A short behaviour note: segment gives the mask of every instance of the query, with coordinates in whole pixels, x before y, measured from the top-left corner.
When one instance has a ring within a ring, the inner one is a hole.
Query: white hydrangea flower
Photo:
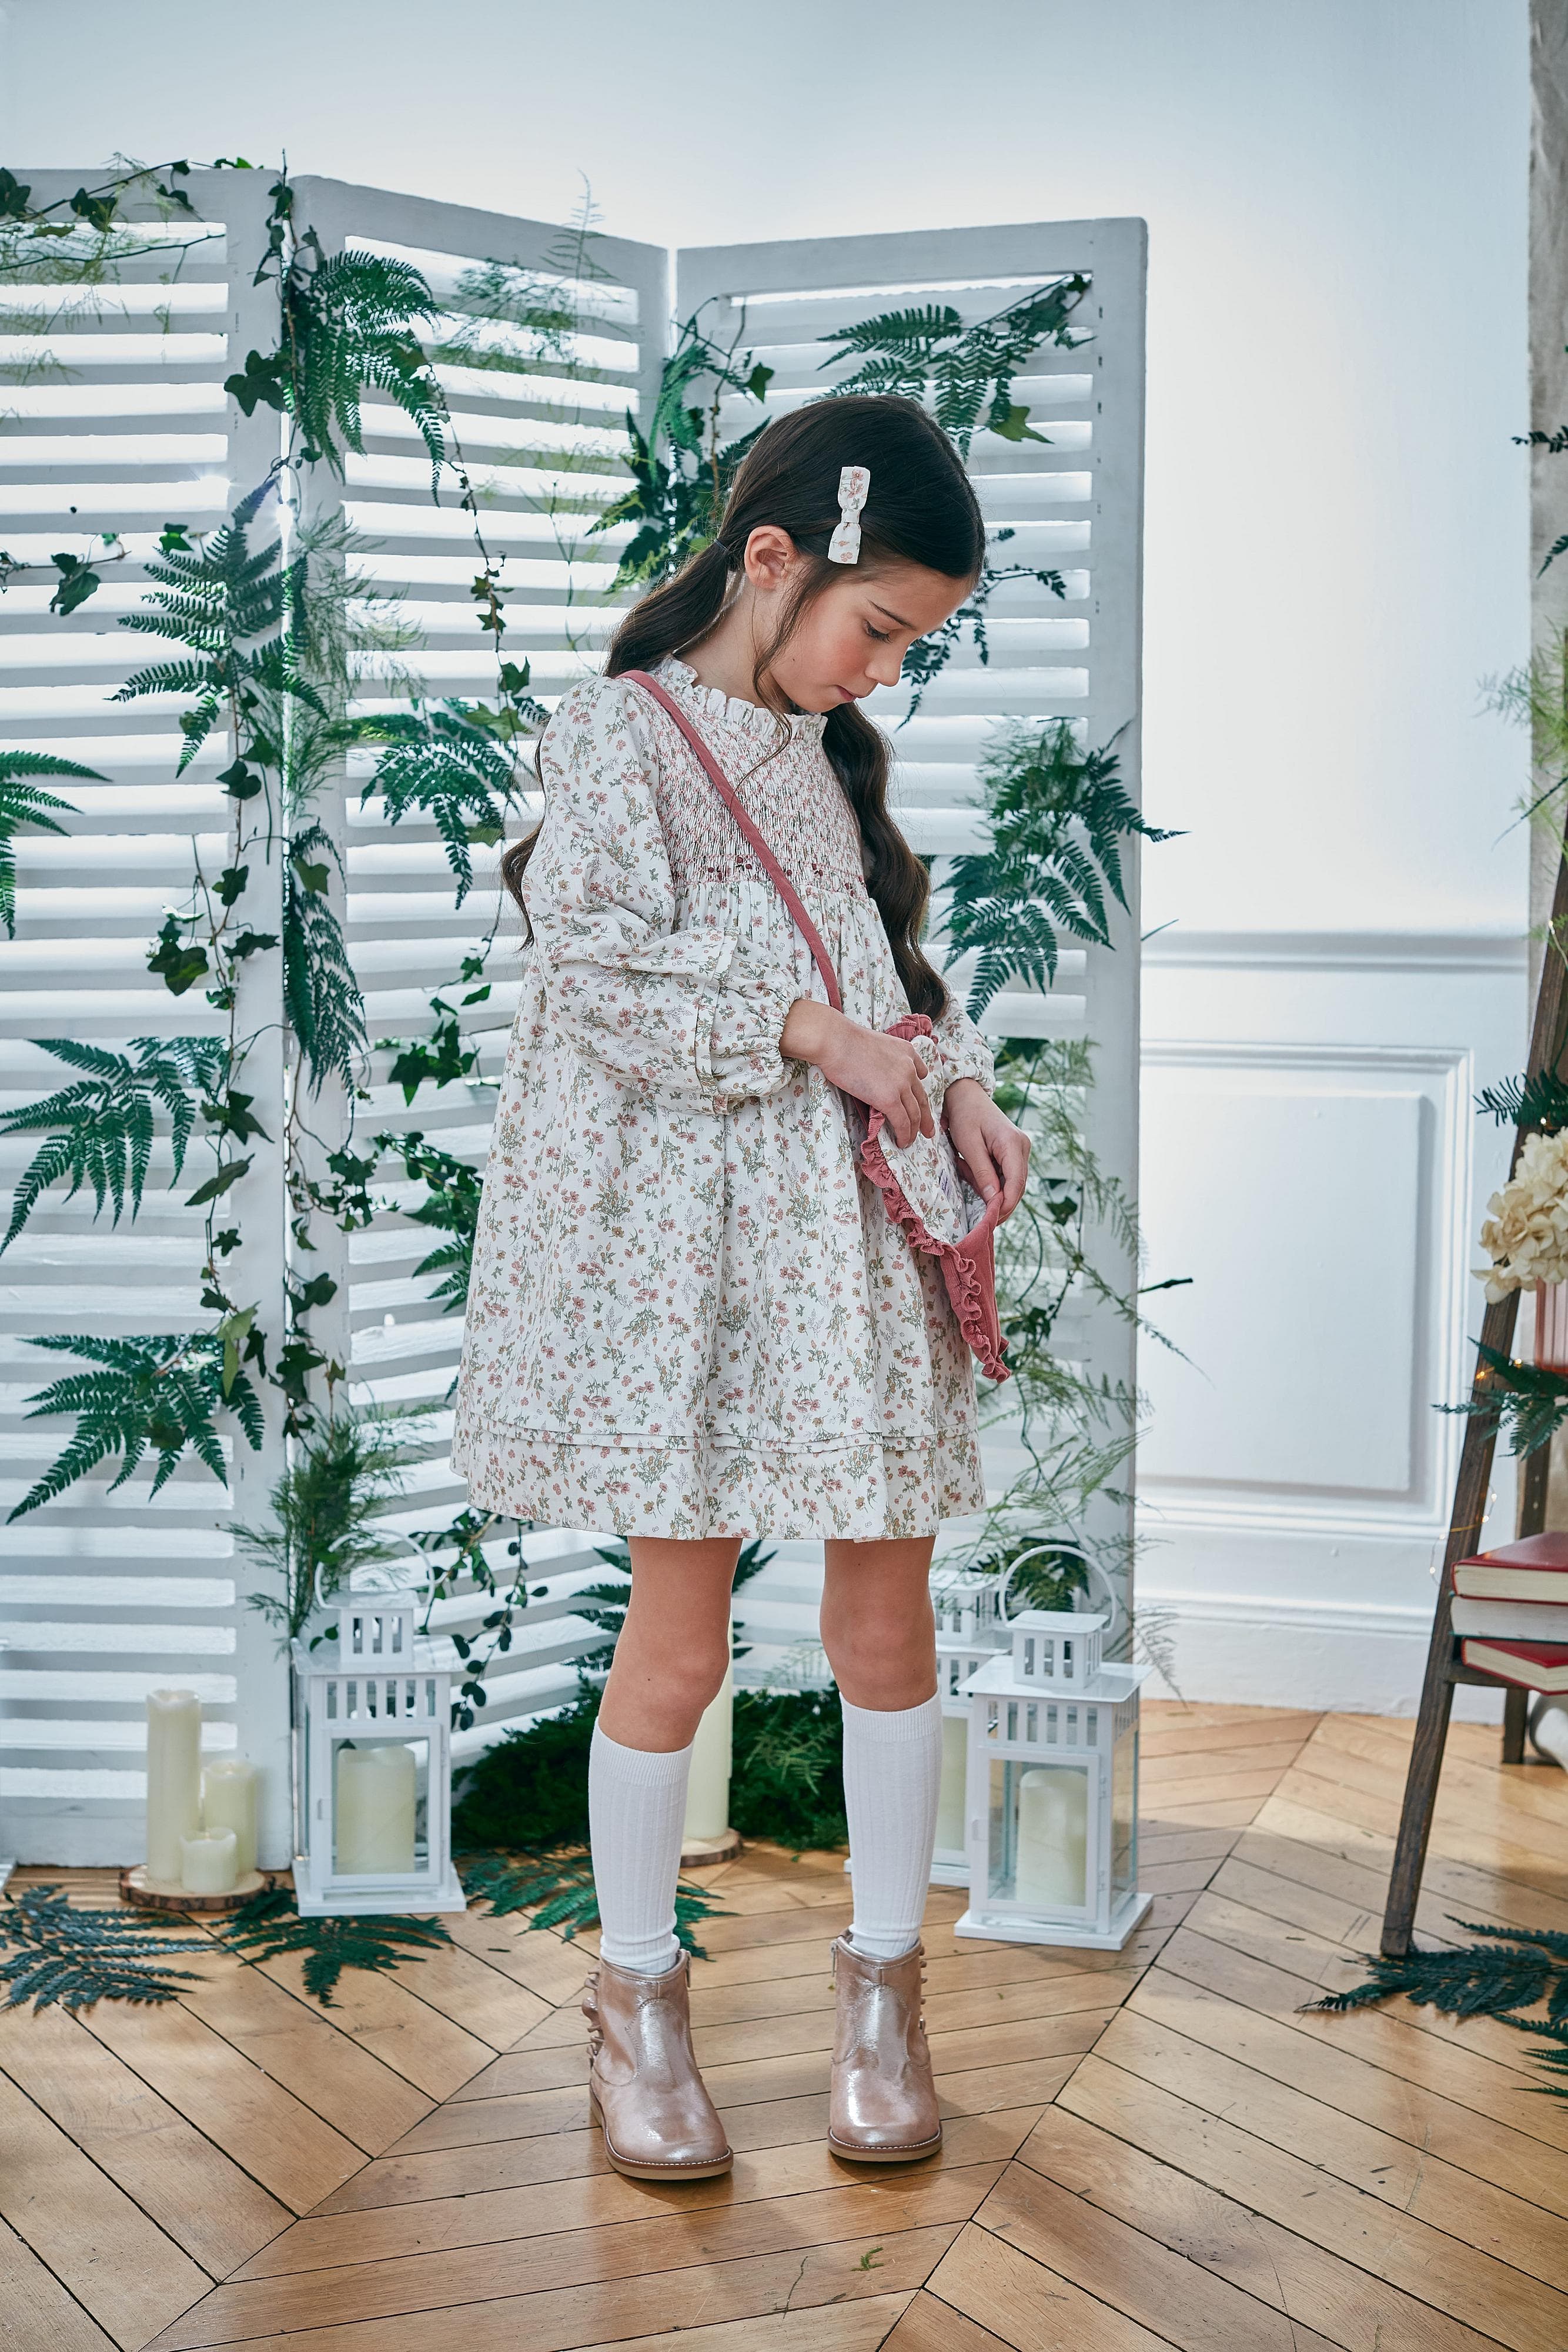
[[[1480,1243],[1493,1263],[1474,1272],[1485,1285],[1488,1302],[1495,1303],[1514,1290],[1568,1280],[1568,1129],[1550,1136],[1533,1135],[1525,1140],[1514,1175],[1488,1202],[1489,1214],[1481,1228]]]

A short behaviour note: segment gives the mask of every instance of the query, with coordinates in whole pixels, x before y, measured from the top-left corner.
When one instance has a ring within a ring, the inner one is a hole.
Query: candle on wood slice
[[[1084,1771],[1070,1768],[1050,1767],[1028,1769],[1021,1776],[1019,1791],[1018,1844],[1015,1892],[1018,1900],[1051,1908],[1081,1907],[1086,1903],[1088,1777]]]
[[[198,1832],[200,1817],[200,1702],[194,1692],[156,1689],[147,1698],[147,1874],[151,1880],[172,1887],[181,1885],[181,1840]]]
[[[415,1866],[416,1765],[413,1748],[400,1743],[378,1742],[361,1748],[343,1746],[338,1749],[336,1786],[336,1872],[340,1874],[409,1874]]]
[[[728,1815],[732,1757],[734,1688],[732,1666],[727,1665],[724,1683],[702,1716],[694,1741],[682,1840],[691,1842],[722,1838],[729,1826]]]
[[[203,1777],[203,1822],[208,1831],[229,1829],[235,1832],[236,1843],[236,1871],[242,1878],[256,1870],[257,1832],[257,1767],[245,1759],[221,1759],[206,1766]]]
[[[236,1866],[237,1840],[233,1828],[202,1832],[181,1838],[181,1884],[185,1892],[193,1895],[224,1895],[234,1891],[239,1875]]]

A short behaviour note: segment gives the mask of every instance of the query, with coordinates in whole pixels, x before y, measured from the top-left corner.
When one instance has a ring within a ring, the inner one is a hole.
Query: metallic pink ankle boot
[[[845,1936],[832,1944],[836,2007],[829,2129],[830,2147],[840,2157],[861,2162],[910,2162],[934,2153],[941,2144],[942,2129],[921,2008],[925,1955],[921,1944],[895,1961],[880,1960],[858,1951]]]
[[[695,2061],[689,2025],[689,1958],[684,1951],[674,1967],[653,1978],[601,1961],[588,1979],[582,2008],[590,2022],[590,2096],[614,2169],[636,2179],[703,2179],[728,2172],[734,2156]]]

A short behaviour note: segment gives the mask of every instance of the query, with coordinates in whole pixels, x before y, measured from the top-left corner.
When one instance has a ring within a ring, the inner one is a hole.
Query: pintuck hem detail
[[[600,1443],[559,1439],[546,1433],[493,1427],[469,1435],[461,1465],[477,1507],[541,1524],[608,1534],[673,1538],[887,1539],[934,1534],[944,1520],[983,1512],[987,1495],[973,1427],[915,1443],[863,1439],[814,1451],[768,1445]]]

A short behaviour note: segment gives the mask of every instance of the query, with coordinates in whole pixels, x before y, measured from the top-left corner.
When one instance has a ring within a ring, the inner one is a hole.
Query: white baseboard
[[[1162,1591],[1145,1595],[1149,1611],[1167,1613],[1166,1635],[1173,1648],[1175,1692],[1155,1675],[1145,1686],[1145,1696],[1212,1704],[1248,1705],[1409,1717],[1416,1711],[1427,1650],[1429,1616],[1415,1609],[1343,1603],[1315,1604],[1270,1599]],[[1461,1685],[1454,1693],[1454,1717],[1461,1720],[1500,1722],[1501,1692]]]

